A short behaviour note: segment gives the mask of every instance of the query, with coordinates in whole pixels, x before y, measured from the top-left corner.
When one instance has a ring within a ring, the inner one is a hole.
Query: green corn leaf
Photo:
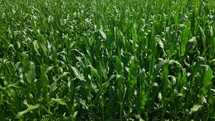
[[[50,92],[51,92],[55,91],[57,88],[57,82],[53,82],[50,86],[49,84]]]
[[[204,67],[201,69],[203,69],[202,76],[202,86],[201,91],[202,93],[201,94],[205,95],[209,90],[209,88],[212,84],[212,80],[214,76],[213,75],[213,71],[208,65],[204,65],[200,64],[200,67]]]
[[[99,31],[102,37],[102,38],[106,40],[107,38],[106,34],[100,29]]]
[[[85,80],[83,75],[82,75],[78,69],[72,66],[71,67],[72,69],[74,74],[76,77],[77,78],[80,80]]]
[[[116,70],[118,74],[123,74],[123,64],[119,57],[117,55],[115,59],[116,61]]]
[[[36,109],[40,107],[40,104],[35,104],[37,105],[31,105],[25,110],[18,113],[17,116],[19,118],[25,114]]]
[[[44,86],[45,88],[48,84],[48,77],[46,73],[46,69],[45,65],[41,65],[40,68],[41,73],[40,76],[40,85],[41,87],[40,88],[44,89]]]
[[[26,79],[29,84],[33,83],[33,81],[34,81],[36,77],[35,66],[33,62],[30,62],[30,70],[26,73],[25,74]]]
[[[43,44],[41,42],[40,46],[42,49],[44,56],[48,56],[48,51],[47,47]]]
[[[202,38],[203,48],[206,49],[206,36],[204,31],[202,27],[199,25],[199,27],[201,34],[202,37],[201,40]]]
[[[205,67],[204,75],[203,82],[205,87],[206,87],[212,84],[213,75],[213,71],[208,65],[204,65]]]
[[[190,114],[199,110],[200,108],[201,110],[202,105],[195,105],[191,108],[190,113]]]
[[[61,105],[63,105],[67,106],[66,102],[62,99],[56,99],[52,98],[52,102],[53,101]]]
[[[21,63],[21,62],[18,62],[14,65],[14,70],[17,70],[19,67]],[[1,68],[1,65],[0,65],[0,68]],[[2,64],[0,63],[0,64]]]
[[[159,44],[160,48],[164,49],[164,44],[160,38],[156,37],[155,39],[158,44]]]
[[[39,46],[36,40],[34,42],[33,40],[33,45],[34,49],[39,56],[40,54],[38,48],[39,50]]]
[[[66,76],[70,73],[68,72],[62,72],[64,73],[60,75],[55,81],[57,81]]]
[[[182,37],[180,45],[180,55],[183,56],[185,52],[186,48],[186,46],[189,41],[188,36],[189,38],[189,30],[187,26],[182,32]]]
[[[99,76],[98,71],[91,65],[86,66],[90,68],[92,73],[96,75],[98,78]]]
[[[169,71],[167,63],[166,66],[165,64],[163,68],[162,77],[163,81],[166,81],[164,82],[165,84],[168,79]]]
[[[132,89],[136,84],[137,82],[138,70],[138,66],[135,62],[135,60],[134,56],[132,56],[130,61],[131,61],[130,67],[129,70],[130,79],[131,83],[130,81],[131,85]]]
[[[55,67],[53,66],[48,66],[50,67],[46,68],[46,73],[47,73]]]
[[[148,95],[142,88],[140,99],[140,107],[141,105],[140,109],[145,109],[146,102],[148,101]]]

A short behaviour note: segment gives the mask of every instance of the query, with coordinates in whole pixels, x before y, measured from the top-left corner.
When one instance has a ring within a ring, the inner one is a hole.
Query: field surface
[[[210,121],[215,120],[215,4],[214,0],[0,0],[0,121],[20,120],[49,121],[54,120],[61,121],[65,120],[70,121],[149,121],[158,121],[173,120],[188,121],[195,120]]]

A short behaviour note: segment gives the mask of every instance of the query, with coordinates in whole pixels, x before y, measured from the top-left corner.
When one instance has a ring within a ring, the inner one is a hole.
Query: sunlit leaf
[[[72,67],[73,72],[76,77],[77,78],[81,80],[84,80],[84,76],[82,75],[78,69],[72,66],[71,69]]]
[[[66,102],[62,99],[56,99],[52,98],[52,102],[53,101],[59,104],[67,106]]]
[[[200,108],[201,110],[202,105],[193,105],[193,106],[190,111],[190,113],[192,113],[198,111]]]
[[[105,40],[107,39],[106,34],[100,29],[99,31],[102,36]]]
[[[17,116],[18,118],[31,111],[36,109],[40,107],[40,105],[38,104],[34,105],[31,105],[25,110],[18,113]]]

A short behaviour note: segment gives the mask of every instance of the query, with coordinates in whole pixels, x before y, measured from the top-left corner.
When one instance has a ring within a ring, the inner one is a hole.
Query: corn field
[[[191,121],[191,120],[210,121],[215,120],[215,0],[0,0],[0,121],[11,121],[16,120],[25,121],[49,121],[53,120],[60,121],[168,121]]]

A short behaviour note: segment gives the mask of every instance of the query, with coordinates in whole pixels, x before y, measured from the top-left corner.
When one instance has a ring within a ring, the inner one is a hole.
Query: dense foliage
[[[215,70],[215,2],[212,0],[0,0],[0,120],[75,120],[79,121],[86,120],[104,120],[108,121],[117,120],[171,120],[215,120],[215,80],[214,76]]]

